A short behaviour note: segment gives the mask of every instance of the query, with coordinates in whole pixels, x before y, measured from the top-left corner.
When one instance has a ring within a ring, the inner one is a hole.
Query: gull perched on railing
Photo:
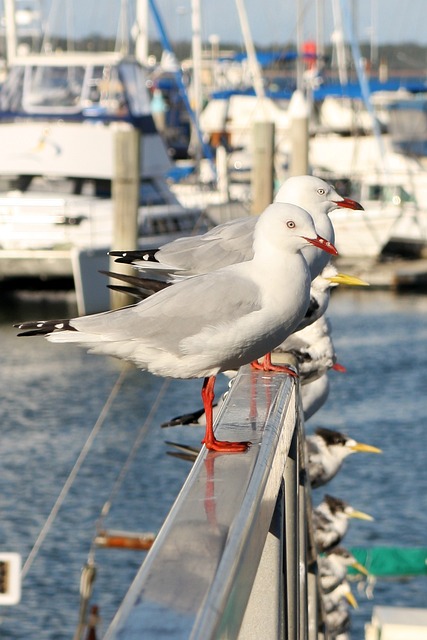
[[[212,418],[215,377],[222,371],[233,370],[260,358],[286,339],[295,330],[308,308],[310,297],[310,272],[301,251],[306,245],[313,245],[333,255],[337,253],[335,247],[327,240],[318,235],[311,217],[305,210],[290,204],[273,203],[257,219],[253,244],[253,259],[230,265],[209,273],[183,280],[134,305],[114,311],[66,320],[27,322],[16,325],[24,331],[19,335],[44,335],[52,342],[73,342],[95,353],[116,356],[160,376],[179,378],[204,378],[202,396],[206,417],[204,444],[211,450],[230,452],[245,451],[249,442],[220,442],[214,436]]]
[[[118,262],[129,264],[152,276],[171,281],[184,277],[209,272],[231,264],[250,260],[253,255],[253,236],[258,216],[251,216],[230,221],[217,226],[203,235],[196,235],[177,239],[157,249],[136,251],[111,251],[110,255],[116,257]],[[359,203],[351,199],[340,196],[331,185],[319,178],[307,175],[291,177],[285,181],[275,197],[275,203],[290,203],[301,207],[311,214],[317,231],[322,237],[333,243],[335,235],[328,213],[338,208],[364,209]],[[313,246],[301,249],[310,269],[312,279],[319,275],[331,258]]]

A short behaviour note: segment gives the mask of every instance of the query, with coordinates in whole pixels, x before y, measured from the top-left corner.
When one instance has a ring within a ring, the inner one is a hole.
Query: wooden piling
[[[297,90],[292,96],[289,107],[290,125],[291,153],[290,172],[290,176],[305,175],[309,173],[309,111],[307,102],[302,92]]]
[[[274,187],[274,158],[275,136],[275,127],[273,122],[255,122],[253,129],[253,152],[252,175],[251,179],[252,187],[252,199],[251,214],[258,215],[273,201]]]
[[[113,151],[114,155],[112,187],[113,208],[114,212],[113,219],[113,233],[112,250],[136,250],[138,245],[138,217],[140,174],[140,132],[127,123],[113,124]],[[110,298],[110,305],[111,309],[119,308],[135,301],[131,296],[115,291],[111,291]],[[134,274],[134,270],[129,266],[116,264],[112,258],[110,264],[110,270],[117,272]],[[112,280],[112,284],[117,284],[117,281]]]

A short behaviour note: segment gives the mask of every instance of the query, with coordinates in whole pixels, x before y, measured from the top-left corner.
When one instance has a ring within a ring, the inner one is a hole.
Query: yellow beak
[[[358,604],[354,596],[350,590],[349,592],[345,594],[345,597],[351,606],[356,609],[358,608]]]
[[[358,562],[356,562],[350,566],[354,569],[360,573],[364,574],[364,575],[368,576],[369,574],[368,570],[361,564]]]
[[[363,512],[355,510],[352,511],[352,512],[348,514],[348,517],[353,518],[360,519],[368,521],[373,521],[374,519],[372,516]]]
[[[360,452],[381,453],[382,453],[382,450],[376,447],[367,444],[361,443],[356,443],[356,444],[350,447],[353,451]]]
[[[334,276],[326,278],[328,280],[333,283],[339,284],[343,284],[349,286],[370,286],[369,283],[357,277],[342,273],[338,273]]]

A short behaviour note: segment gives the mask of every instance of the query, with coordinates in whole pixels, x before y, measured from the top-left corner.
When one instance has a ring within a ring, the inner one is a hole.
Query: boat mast
[[[135,45],[135,57],[138,62],[143,65],[147,65],[148,59],[149,44],[148,29],[148,4],[147,0],[137,0],[136,5],[136,23],[137,27]]]
[[[334,30],[331,38],[335,48],[340,85],[345,87],[348,83],[347,60],[344,38],[343,20],[340,0],[333,0],[332,4],[334,24]]]
[[[200,122],[200,116],[202,108],[202,85],[201,78],[202,56],[201,24],[200,13],[200,0],[191,0],[191,18],[192,40],[192,107],[194,112],[196,124]],[[200,144],[195,144],[195,157],[197,170],[199,170],[202,153],[202,149]],[[194,131],[195,136],[197,139],[197,131]]]
[[[265,90],[260,66],[257,59],[246,11],[244,4],[244,0],[236,0],[236,5],[238,12],[242,33],[248,58],[249,69],[253,79],[253,83],[256,95],[260,98],[265,98]]]

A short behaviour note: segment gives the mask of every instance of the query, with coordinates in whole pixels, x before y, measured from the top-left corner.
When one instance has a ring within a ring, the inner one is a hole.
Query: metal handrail
[[[310,499],[304,472],[303,427],[298,384],[287,375],[256,372],[245,366],[238,374],[217,418],[215,431],[218,439],[251,440],[252,445],[244,454],[218,454],[202,449],[178,497],[105,636],[105,640],[124,638],[190,638],[194,640],[209,640],[215,638],[235,638],[241,640],[263,637],[282,639],[313,638],[318,616],[317,585],[313,547],[306,520]],[[301,565],[306,569],[301,577]]]

